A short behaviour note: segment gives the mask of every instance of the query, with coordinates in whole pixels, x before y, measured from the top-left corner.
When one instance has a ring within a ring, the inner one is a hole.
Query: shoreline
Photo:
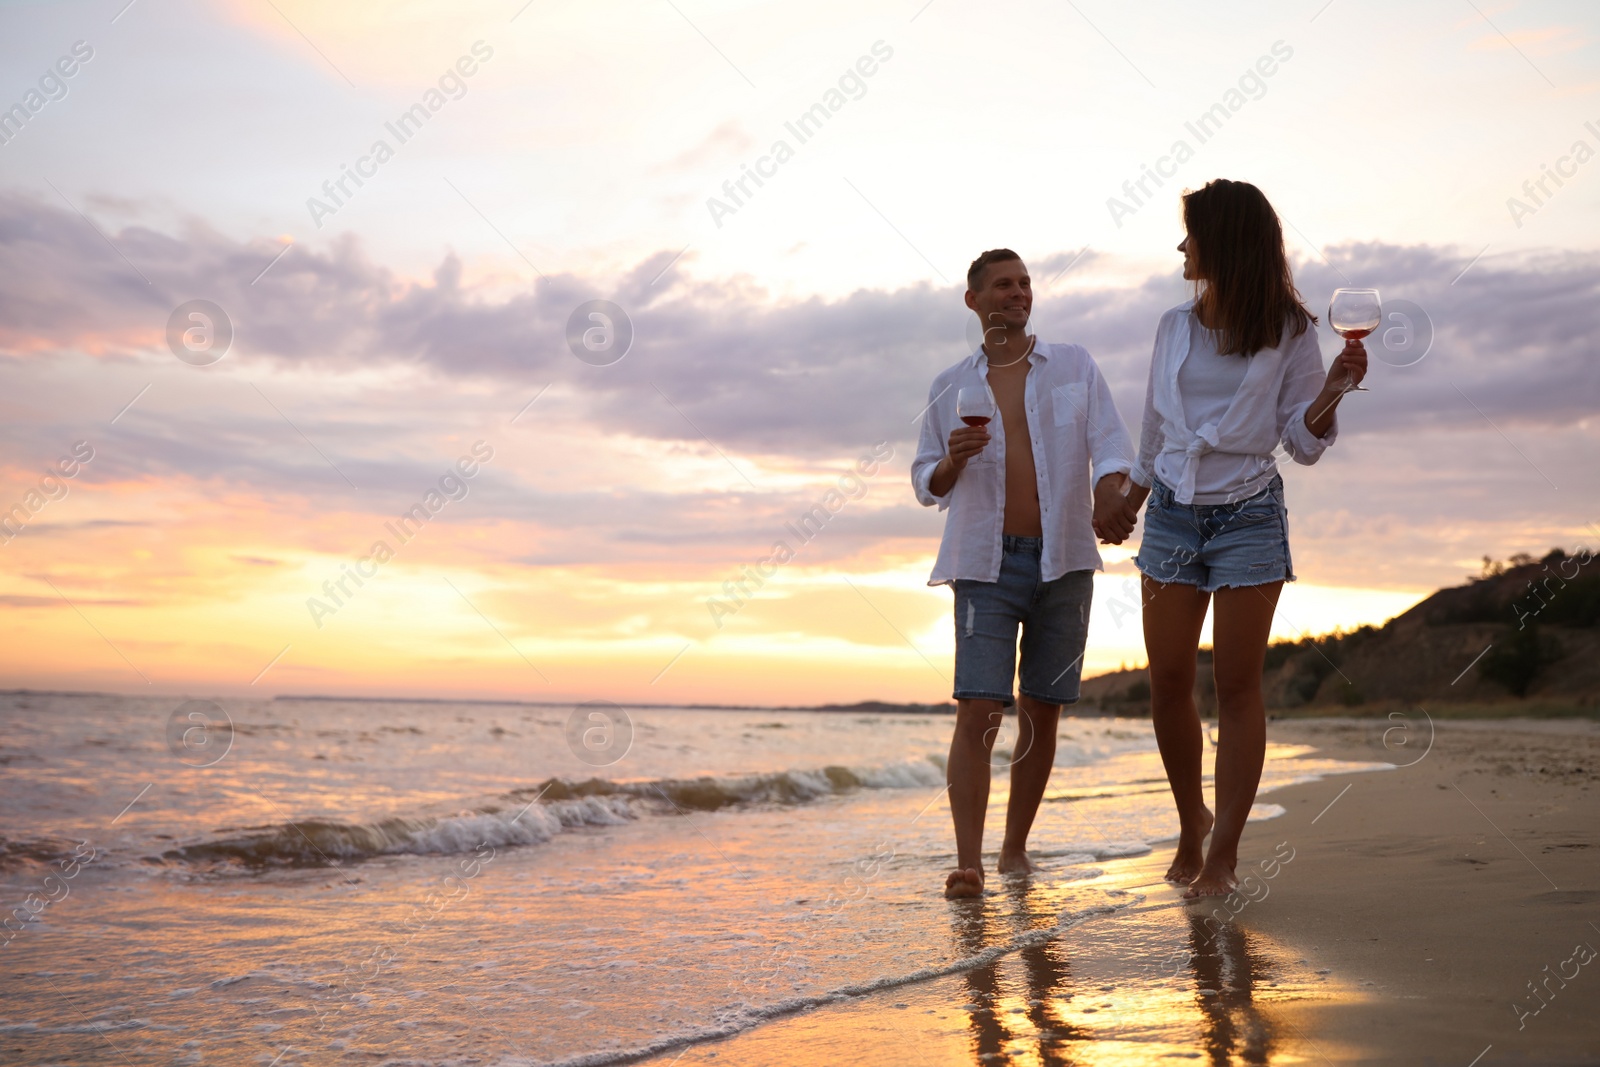
[[[1320,756],[1394,762],[1395,771],[1287,786],[1272,795],[1287,814],[1246,828],[1240,857],[1263,853],[1268,841],[1291,840],[1298,849],[1267,898],[1246,908],[1239,919],[1262,933],[1315,954],[1336,973],[1357,979],[1370,998],[1308,1005],[1297,1011],[1300,1029],[1380,1059],[1463,1064],[1474,1062],[1594,1063],[1600,1030],[1592,1009],[1600,1000],[1600,968],[1581,970],[1571,984],[1538,1001],[1529,989],[1573,956],[1575,944],[1600,945],[1600,873],[1593,858],[1600,818],[1600,725],[1584,720],[1481,720],[1429,723],[1408,721],[1308,720],[1269,723],[1269,737],[1313,745]]]
[[[1508,1063],[1594,1064],[1600,1044],[1600,967],[1577,964],[1575,945],[1600,946],[1600,876],[1591,851],[1600,811],[1600,724],[1587,720],[1405,721],[1349,719],[1269,721],[1269,742],[1311,746],[1306,756],[1391,765],[1395,769],[1330,775],[1260,794],[1285,814],[1246,824],[1239,873],[1258,872],[1250,893],[1188,905],[1163,880],[1171,838],[1141,856],[1097,861],[1093,879],[1004,880],[982,902],[951,902],[952,936],[989,939],[1006,930],[1054,925],[1053,916],[1097,893],[1103,898],[1144,897],[1043,941],[1013,948],[979,966],[773,1019],[728,1039],[677,1047],[643,1063],[797,1065],[816,1061],[907,1062],[934,1064],[1154,1062],[1198,1058],[1216,1062],[1422,1063],[1479,1067]],[[1537,1001],[1529,991],[1536,980],[1552,991]]]

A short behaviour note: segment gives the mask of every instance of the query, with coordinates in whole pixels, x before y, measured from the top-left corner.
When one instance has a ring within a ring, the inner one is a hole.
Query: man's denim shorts
[[[1077,702],[1092,592],[1092,570],[1071,571],[1050,582],[1041,581],[1042,538],[1003,535],[1001,567],[997,582],[962,579],[954,581],[956,654],[954,699],[991,699],[1011,706],[1013,681],[1017,679],[1018,625],[1022,627],[1019,692],[1044,704],[1071,704]]]
[[[1193,585],[1208,593],[1223,587],[1240,587],[1295,580],[1287,537],[1287,516],[1281,476],[1277,476],[1258,494],[1232,504],[1186,505],[1175,502],[1171,489],[1156,478],[1148,499],[1141,544],[1135,562],[1141,574],[1157,582]]]

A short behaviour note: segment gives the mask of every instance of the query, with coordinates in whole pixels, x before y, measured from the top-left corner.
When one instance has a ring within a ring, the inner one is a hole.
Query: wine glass
[[[995,403],[987,387],[980,385],[961,387],[958,392],[957,403],[957,415],[967,426],[983,426],[990,422],[995,413]]]
[[[1356,340],[1369,336],[1382,322],[1381,302],[1379,292],[1373,289],[1341,288],[1334,291],[1328,312],[1329,323],[1336,333],[1348,340]],[[1345,391],[1370,391],[1363,386],[1352,384]]]
[[[996,413],[995,403],[987,385],[972,385],[959,388],[956,407],[958,416],[967,426],[986,426]]]

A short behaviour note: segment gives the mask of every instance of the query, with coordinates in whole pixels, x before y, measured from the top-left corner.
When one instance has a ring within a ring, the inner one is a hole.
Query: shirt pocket
[[[1056,386],[1052,391],[1053,423],[1057,426],[1067,425],[1077,421],[1087,421],[1088,394],[1087,384],[1079,382]]]

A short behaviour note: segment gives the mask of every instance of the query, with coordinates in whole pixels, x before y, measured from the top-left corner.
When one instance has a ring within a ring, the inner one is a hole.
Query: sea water
[[[1146,853],[1178,828],[1148,720],[1063,717],[1052,779],[1030,838],[1044,910],[978,938],[952,936],[952,906],[940,894],[954,856],[943,770],[951,716],[725,709],[627,709],[632,739],[595,752],[582,742],[590,709],[543,705],[306,700],[215,701],[21,693],[0,696],[0,989],[0,1061],[19,1064],[190,1063],[604,1064],[676,1057],[823,1006],[882,990],[931,990],[1068,936],[1082,924],[1140,903],[1138,895],[1104,887],[1097,863]],[[1307,757],[1304,748],[1270,746],[1262,789],[1361,766]],[[1014,725],[997,739],[987,861],[1000,840]],[[1261,802],[1252,817],[1268,819],[1282,809]]]

